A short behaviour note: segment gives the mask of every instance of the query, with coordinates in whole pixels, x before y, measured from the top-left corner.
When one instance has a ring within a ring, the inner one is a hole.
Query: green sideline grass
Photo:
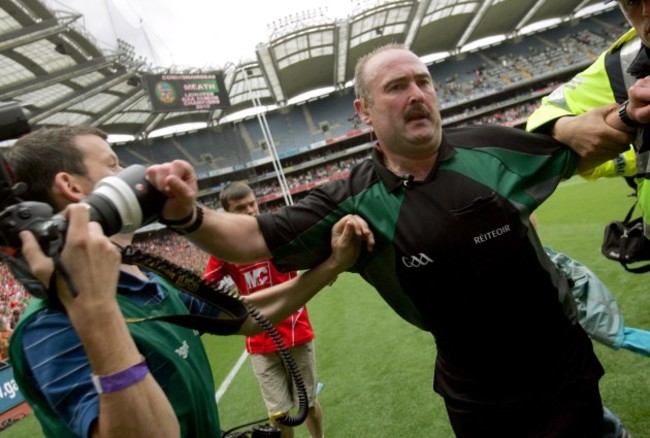
[[[320,398],[324,412],[326,437],[452,437],[441,398],[432,392],[432,375],[435,347],[431,336],[409,325],[396,316],[371,288],[355,275],[343,274],[334,285],[326,289],[309,303],[308,308],[317,335],[316,344],[319,377],[325,386]],[[622,219],[633,201],[628,195],[631,191],[621,179],[603,180],[591,183],[575,178],[562,184],[554,195],[537,212],[539,232],[543,242],[557,251],[566,253],[588,266],[607,284],[615,295],[628,326],[650,329],[650,294],[645,289],[650,275],[629,274],[615,262],[606,259],[598,252],[605,224],[614,219]],[[615,351],[595,343],[595,349],[606,370],[601,386],[604,403],[623,420],[626,426],[635,437],[648,436],[650,429],[650,381],[647,377],[650,366],[650,359],[625,351]],[[265,411],[248,359],[219,403],[222,427],[228,429],[265,417]],[[240,356],[244,346],[243,338],[205,336],[204,340],[212,363],[217,388]],[[7,429],[2,436],[33,438],[41,435],[36,421],[30,416]],[[477,342],[507,342],[523,335],[514,333],[495,340],[487,333],[477,333]],[[296,438],[308,437],[305,426],[296,429]]]

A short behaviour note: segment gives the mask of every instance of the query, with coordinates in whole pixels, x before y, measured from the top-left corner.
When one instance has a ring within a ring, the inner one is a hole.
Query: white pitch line
[[[233,368],[226,377],[220,386],[215,394],[217,405],[224,394],[240,369],[248,356],[247,350],[244,350],[237,362]]]

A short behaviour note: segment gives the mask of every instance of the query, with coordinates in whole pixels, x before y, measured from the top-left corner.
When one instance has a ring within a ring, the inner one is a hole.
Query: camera
[[[107,236],[122,232],[132,232],[142,226],[157,220],[166,198],[145,180],[145,167],[140,165],[132,165],[115,175],[104,178],[98,182],[93,192],[81,202],[90,206],[90,220],[98,222]],[[21,201],[16,197],[16,201],[0,212],[0,235],[5,245],[18,249],[21,245],[18,233],[24,230],[32,231],[40,242],[44,252],[49,255],[56,253],[66,229],[66,221],[61,214],[54,215],[51,206],[45,203],[30,201]]]
[[[166,197],[152,186],[145,179],[146,168],[141,165],[131,165],[115,175],[104,178],[98,182],[92,193],[81,201],[90,206],[90,220],[98,222],[107,236],[122,232],[132,232],[141,227],[159,219]],[[33,201],[22,201],[19,196],[26,190],[24,183],[13,184],[9,175],[10,168],[0,152],[0,228],[0,245],[11,248],[17,253],[22,244],[18,234],[24,230],[32,231],[46,255],[53,256],[62,250],[68,223],[62,214],[54,214],[53,209],[49,204]]]
[[[99,181],[91,194],[82,201],[90,206],[90,220],[98,222],[107,236],[122,232],[131,232],[158,219],[166,198],[145,180],[146,167],[139,165],[132,165],[113,176],[107,177]],[[53,256],[61,250],[67,226],[65,218],[60,214],[55,215],[51,206],[45,203],[32,201],[24,201],[19,197],[28,189],[23,182],[13,183],[11,167],[0,151],[0,245],[11,248],[16,251],[22,246],[18,233],[27,229],[36,236],[44,253]],[[16,138],[31,131],[29,124],[20,106],[15,102],[0,102],[0,141]]]

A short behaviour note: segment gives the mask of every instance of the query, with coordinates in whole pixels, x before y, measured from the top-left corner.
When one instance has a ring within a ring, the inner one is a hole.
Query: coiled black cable
[[[144,252],[132,246],[123,247],[116,244],[121,253],[123,263],[136,265],[156,273],[172,283],[176,287],[193,296],[218,308],[222,308],[219,304],[214,302],[214,298],[205,293],[205,288],[216,294],[223,294],[242,303],[247,312],[261,327],[270,337],[278,349],[279,354],[285,365],[296,387],[298,398],[298,412],[294,417],[285,412],[272,415],[271,419],[289,427],[294,427],[303,423],[306,419],[308,408],[308,400],[305,385],[296,363],[283,340],[274,325],[256,308],[238,294],[219,287],[213,283],[204,281],[195,273],[159,256]]]

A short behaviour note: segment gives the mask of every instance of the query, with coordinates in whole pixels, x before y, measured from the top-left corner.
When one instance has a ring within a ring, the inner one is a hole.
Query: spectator
[[[319,438],[323,436],[323,412],[317,397],[318,377],[317,379],[314,334],[309,318],[307,308],[303,306],[275,327],[291,353],[299,369],[308,393],[309,407],[306,424],[312,438]],[[258,380],[264,401],[270,416],[274,413],[287,413],[298,405],[297,395],[290,376],[278,353],[278,348],[266,332],[246,338],[246,349],[250,353],[254,372]],[[203,276],[212,283],[217,284],[228,277],[232,278],[240,294],[248,296],[271,286],[285,282],[298,275],[295,271],[280,273],[270,259],[247,264],[232,264],[210,256]],[[226,212],[256,216],[260,213],[254,192],[248,185],[242,182],[232,182],[221,192],[220,201]],[[293,428],[277,423],[282,432],[282,438],[292,438],[294,434]]]

